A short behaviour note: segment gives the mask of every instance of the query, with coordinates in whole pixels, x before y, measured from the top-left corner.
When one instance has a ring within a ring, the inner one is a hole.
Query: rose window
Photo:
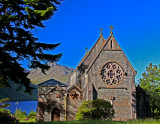
[[[101,74],[102,79],[106,84],[110,84],[111,85],[119,83],[120,79],[121,80],[123,76],[123,70],[117,63],[111,62],[106,64],[102,67]]]
[[[79,95],[79,94],[74,91],[71,93],[70,92],[70,97],[73,99],[78,99]]]

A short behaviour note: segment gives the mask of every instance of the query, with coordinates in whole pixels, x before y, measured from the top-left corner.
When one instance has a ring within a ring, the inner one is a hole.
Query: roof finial
[[[102,31],[103,29],[101,27],[100,31],[101,30],[100,36],[104,35],[103,34]]]
[[[87,49],[88,50],[87,46],[85,49],[86,49],[86,53],[88,52]]]
[[[112,30],[115,28],[111,25],[109,28],[111,30],[110,35],[114,34],[113,33]]]

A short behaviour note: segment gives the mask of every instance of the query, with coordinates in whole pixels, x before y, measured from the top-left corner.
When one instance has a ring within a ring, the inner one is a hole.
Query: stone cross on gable
[[[115,28],[111,25],[109,28],[111,30],[110,34],[113,34],[112,30]]]
[[[100,36],[102,36],[102,29],[103,31],[102,27],[100,30],[101,30]]]
[[[87,49],[88,50],[87,46],[85,49],[86,49],[86,53],[88,52]]]

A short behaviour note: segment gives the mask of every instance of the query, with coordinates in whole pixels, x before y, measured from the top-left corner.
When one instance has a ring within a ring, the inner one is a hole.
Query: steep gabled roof
[[[94,58],[89,65],[86,71],[86,74],[88,72],[92,65],[95,61],[104,48],[106,44],[107,44],[110,39],[112,35],[110,35],[102,44],[100,49],[96,56]]]
[[[88,67],[86,71],[87,74],[93,64],[96,60],[102,51],[113,36],[114,40],[115,39],[113,35],[114,34],[110,34],[110,36],[103,42],[99,51],[92,61],[91,62]],[[137,73],[128,59],[122,49],[123,55],[124,53],[125,58],[129,63],[130,64],[133,71],[136,76]],[[117,40],[116,42],[118,43]]]
[[[105,40],[102,34],[101,36],[100,34],[100,36],[96,42],[93,46],[84,56],[77,66],[75,70],[77,69],[77,67],[81,65],[87,58],[95,47],[98,42],[100,39],[101,38],[103,38],[103,40]]]
[[[54,86],[67,87],[67,85],[60,82],[54,79],[50,79],[46,81],[39,84],[37,85],[42,86]]]

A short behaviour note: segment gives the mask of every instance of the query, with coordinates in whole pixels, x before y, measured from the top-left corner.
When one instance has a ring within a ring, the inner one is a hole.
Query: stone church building
[[[102,28],[101,31],[100,36],[92,48],[88,51],[86,53],[80,62],[77,66],[70,78],[70,82],[69,86],[66,85],[53,79],[51,79],[40,84],[39,83],[38,96],[37,117],[37,121],[67,121],[76,119],[76,115],[78,108],[84,100],[88,100],[103,99],[109,101],[113,104],[115,112],[115,116],[114,120],[125,120],[136,119],[137,115],[136,108],[136,94],[135,77],[137,73],[116,40],[112,31],[114,27],[110,26],[111,31],[110,36],[105,40],[102,33]]]

